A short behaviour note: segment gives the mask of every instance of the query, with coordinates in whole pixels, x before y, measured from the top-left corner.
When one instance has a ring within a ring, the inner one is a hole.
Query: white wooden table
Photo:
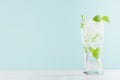
[[[102,76],[87,76],[83,75],[81,71],[77,70],[22,70],[24,71],[16,70],[0,70],[0,80],[120,80],[120,70],[106,70],[104,71],[104,75]]]

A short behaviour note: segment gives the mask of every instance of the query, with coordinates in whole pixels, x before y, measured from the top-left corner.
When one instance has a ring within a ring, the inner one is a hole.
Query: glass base
[[[95,76],[103,75],[103,70],[102,72],[94,71],[84,71],[82,72],[86,75]]]

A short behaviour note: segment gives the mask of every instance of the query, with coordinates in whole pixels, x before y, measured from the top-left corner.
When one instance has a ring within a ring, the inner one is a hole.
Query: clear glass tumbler
[[[103,69],[102,64],[100,59],[101,49],[103,41],[104,33],[104,23],[103,21],[99,22],[96,22],[92,20],[87,20],[85,21],[86,20],[82,21],[82,26],[81,31],[82,41],[84,48],[84,56],[85,56],[84,60],[85,58],[84,63],[84,70],[83,70],[86,75],[99,75],[103,74]]]

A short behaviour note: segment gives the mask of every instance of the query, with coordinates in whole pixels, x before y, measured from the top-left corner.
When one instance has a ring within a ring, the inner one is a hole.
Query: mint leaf
[[[94,49],[95,48],[89,47],[89,48],[90,51],[93,55]]]
[[[91,47],[89,47],[89,49],[95,59],[98,59],[99,57],[100,52],[100,48],[97,48],[95,49]]]
[[[104,22],[110,22],[110,21],[108,17],[109,16],[103,16],[102,19]]]
[[[96,48],[93,52],[93,57],[97,59],[99,58],[100,50],[100,48]]]
[[[82,13],[81,16],[82,22],[84,19],[84,17]]]
[[[101,20],[101,16],[100,15],[96,15],[93,19],[93,21],[98,22],[102,21]]]
[[[82,22],[81,24],[81,28],[84,28],[84,24]]]
[[[84,28],[84,22],[83,24],[84,18],[85,17],[81,14],[82,23],[81,24],[81,28]]]

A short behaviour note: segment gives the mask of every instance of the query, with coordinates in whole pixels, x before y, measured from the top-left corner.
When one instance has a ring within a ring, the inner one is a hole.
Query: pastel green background
[[[80,33],[80,14],[84,14],[87,18],[92,17],[97,14],[106,15],[110,17],[111,23],[109,24],[105,24],[105,38],[103,46],[103,50],[101,55],[103,63],[105,69],[116,69],[120,68],[120,62],[119,64],[120,59],[120,55],[119,51],[120,47],[120,14],[120,1],[118,0],[1,0],[0,3],[0,69],[82,69],[83,65],[83,50]]]

